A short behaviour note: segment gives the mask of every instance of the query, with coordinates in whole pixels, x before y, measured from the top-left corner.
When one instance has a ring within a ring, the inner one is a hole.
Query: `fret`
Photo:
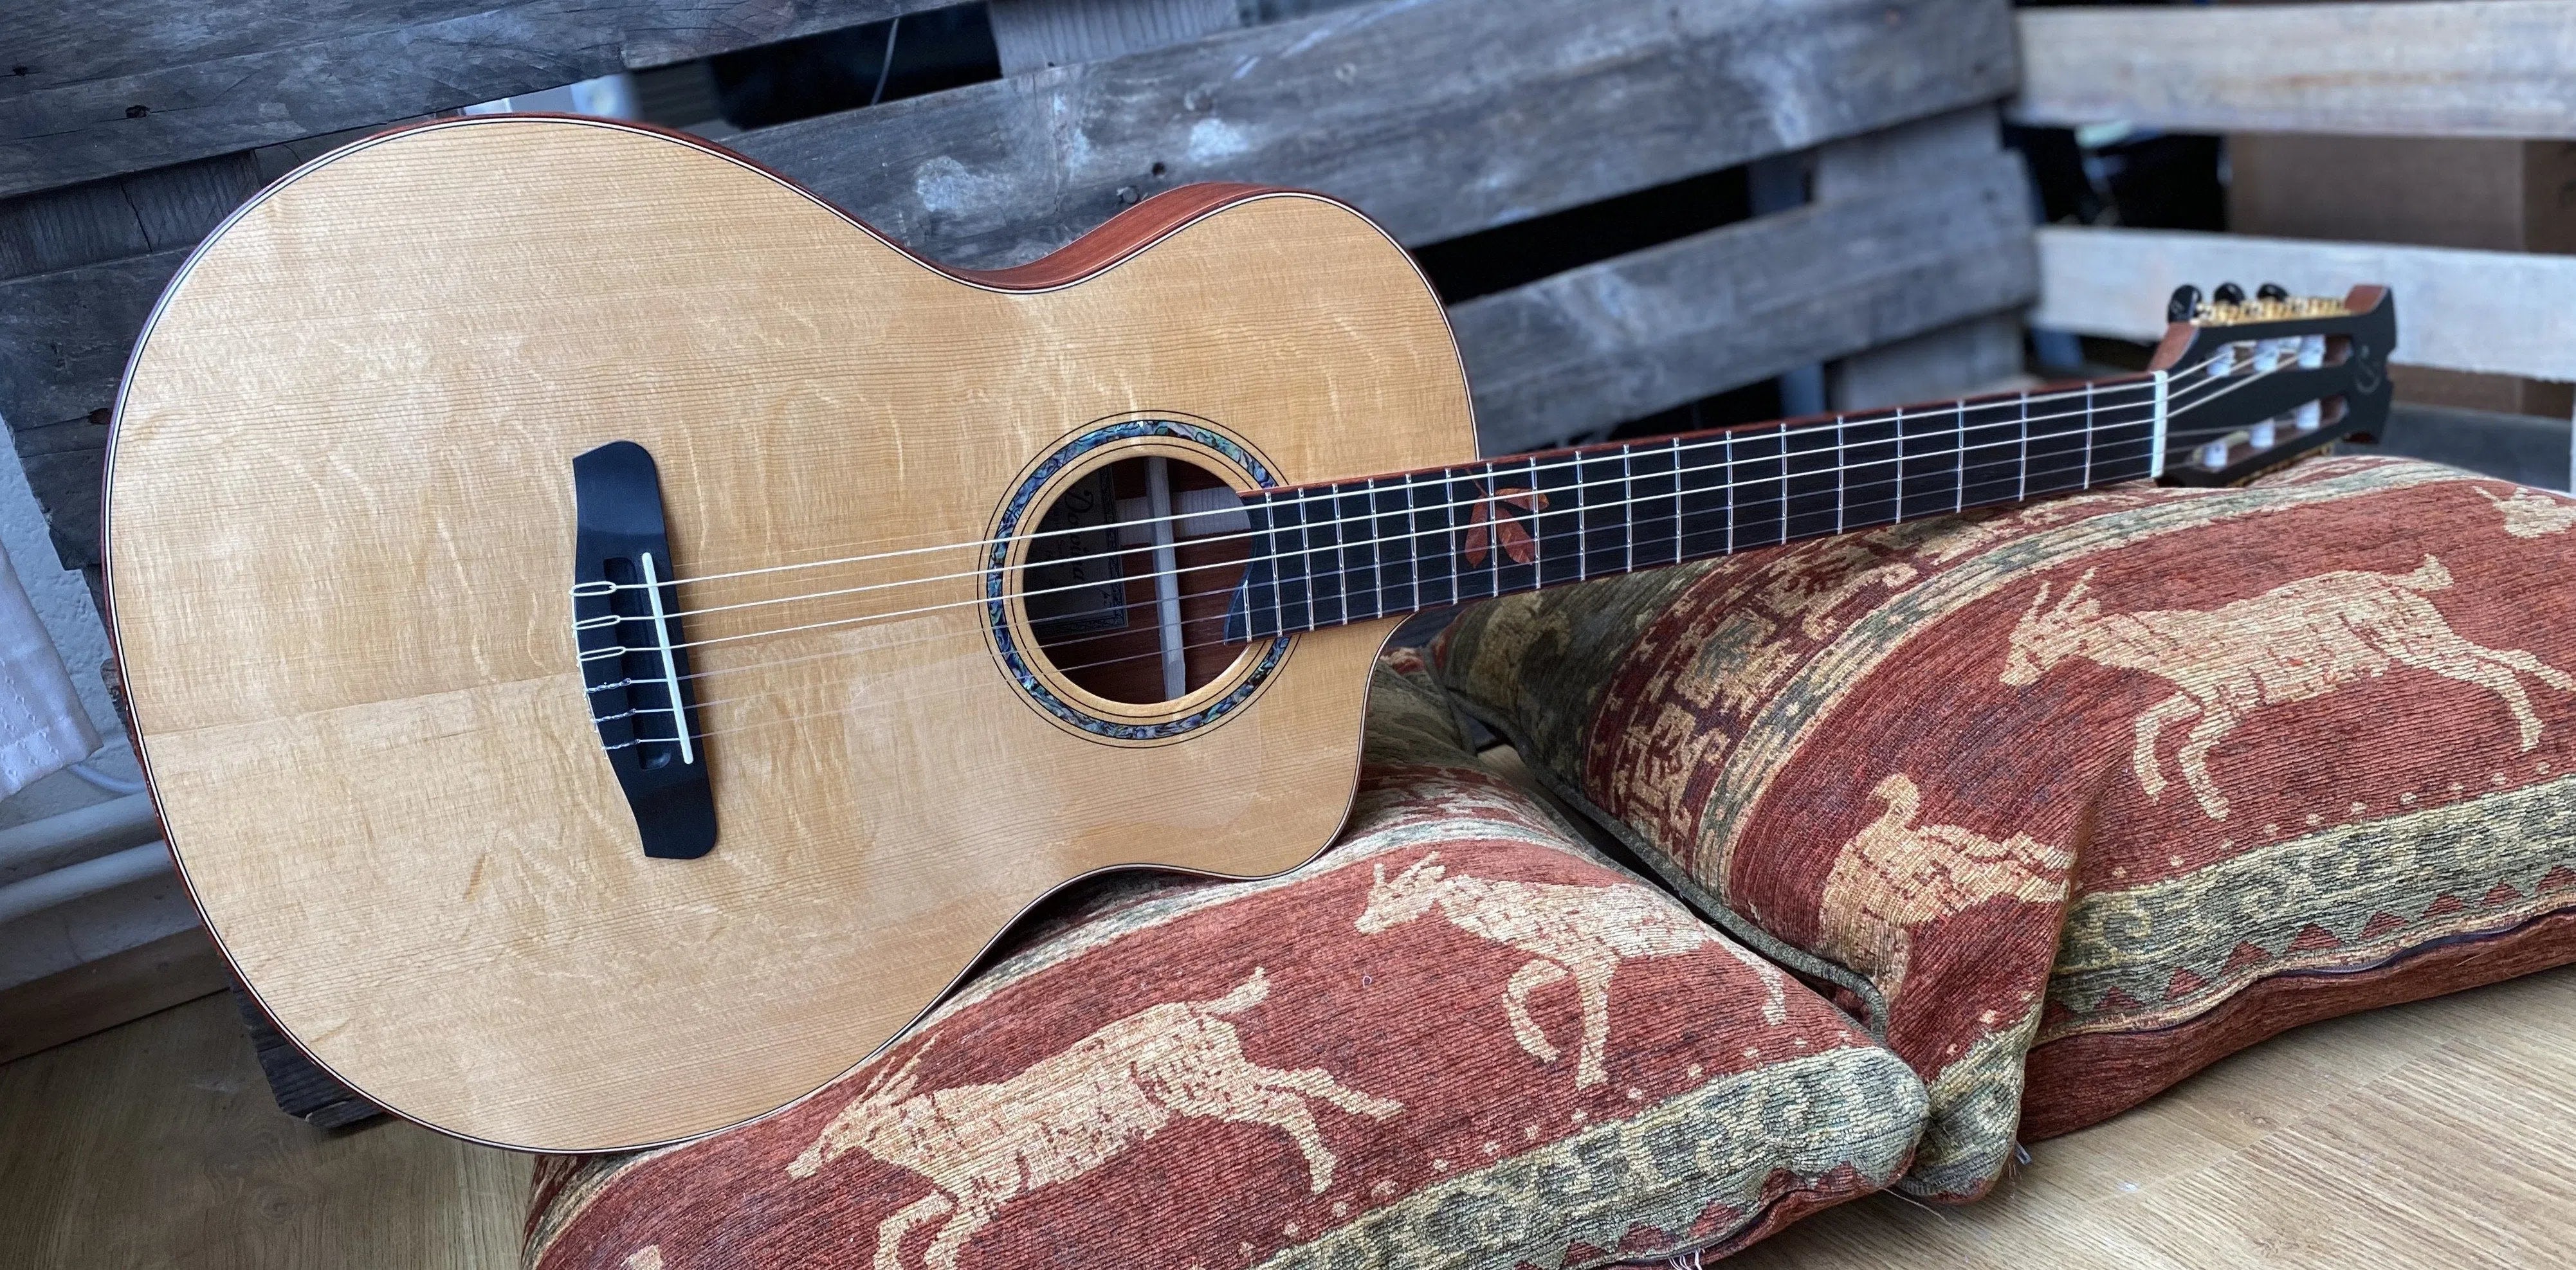
[[[1967,483],[1966,472],[1968,457],[1967,402],[1962,399],[1955,403],[1955,430],[1958,434],[1956,464],[1953,481],[1954,488],[1953,513],[1964,510]]]
[[[1341,551],[1342,536],[1336,503],[1328,486],[1311,491],[1300,503],[1307,550],[1305,563],[1314,624],[1319,626],[1340,624],[1349,620],[1343,586]]]
[[[1636,537],[1634,519],[1636,512],[1632,448],[1624,447],[1619,451],[1621,463],[1621,492],[1619,521],[1623,543],[1623,570],[1632,571],[1636,568],[1635,545]]]
[[[1383,616],[1385,611],[1379,600],[1378,556],[1373,506],[1366,481],[1358,489],[1337,485],[1332,503],[1339,542],[1340,591],[1347,621],[1356,621]]]
[[[1588,557],[1592,548],[1592,527],[1584,523],[1584,515],[1593,503],[1584,493],[1584,464],[1593,459],[1578,452],[1569,466],[1569,471],[1574,471],[1574,482],[1566,485],[1566,492],[1574,496],[1574,581],[1583,582],[1592,576],[1592,560]]]
[[[1540,462],[1534,454],[1509,475],[1497,470],[1489,488],[1495,496],[1488,509],[1488,558],[1495,568],[1497,595],[1538,588],[1545,544],[1540,535]],[[1512,552],[1507,529],[1514,525],[1528,536],[1523,552]],[[1507,496],[1505,490],[1525,491]],[[1528,555],[1526,563],[1519,556]]]
[[[1280,629],[1275,571],[1271,558],[1274,535],[1270,529],[1268,510],[1259,500],[1246,500],[1249,550],[1240,594],[1229,607],[1224,632],[1225,642],[1238,643],[1259,639]]]
[[[1419,521],[1419,510],[1414,498],[1415,486],[1412,474],[1402,477],[1401,495],[1404,505],[1404,555],[1407,561],[1411,587],[1411,609],[1419,612],[1425,608],[1422,583],[1426,563]]]
[[[1896,481],[1901,469],[1900,452],[1901,440],[1896,420],[1881,416],[1850,420],[1844,425],[1845,449],[1842,461],[1846,491],[1845,525],[1854,528],[1887,524],[1896,520]]]
[[[1777,539],[1783,503],[1779,495],[1786,479],[1786,465],[1781,458],[1783,430],[1777,426],[1767,429],[1734,429],[1723,434],[1724,456],[1721,465],[1694,464],[1705,469],[1685,477],[1686,488],[1693,490],[1685,533],[1686,555],[1694,558],[1753,546]]]
[[[1447,523],[1442,547],[1452,563],[1453,598],[1458,602],[1493,597],[1495,575],[1490,566],[1490,555],[1484,561],[1470,561],[1466,555],[1467,543],[1477,502],[1482,494],[1483,485],[1478,468],[1453,468],[1444,473],[1441,499]]]
[[[1835,435],[1819,425],[1797,427],[1781,424],[1783,474],[1781,485],[1783,540],[1839,531],[1841,506],[1842,456]]]
[[[1453,540],[1446,482],[1435,475],[1426,492],[1420,473],[1406,477],[1406,494],[1410,518],[1414,523],[1413,551],[1418,578],[1423,582],[1422,601],[1426,607],[1459,603]],[[1431,502],[1431,518],[1424,517],[1423,500],[1427,497]]]
[[[1954,510],[2016,497],[2025,471],[2019,451],[2027,408],[2025,394],[2016,394],[2005,400],[1963,401],[1960,405],[1960,429],[1962,437],[1961,471]]]
[[[1274,544],[1273,562],[1280,575],[1280,631],[1310,629],[1317,626],[1310,577],[1309,534],[1305,524],[1306,502],[1292,494],[1271,505],[1272,514],[1283,538],[1292,529],[1296,543],[1293,548],[1284,543]]]
[[[2038,394],[2057,409],[2035,409],[2031,392],[1956,399],[1938,406],[1719,430],[1702,436],[1513,457],[1426,473],[1370,478],[1246,499],[1257,544],[1228,623],[1229,635],[1310,629],[1471,601],[1740,550],[1936,516],[2154,473],[2163,406],[2159,378],[2145,376]]]
[[[1904,441],[1904,430],[1905,416],[1903,407],[1899,406],[1893,412],[1893,423],[1898,439],[1894,479],[1894,511],[1892,519],[1901,521],[1904,517],[1905,495],[1905,473],[1906,455]]]
[[[1948,511],[1954,498],[1950,486],[1954,474],[1959,440],[1955,430],[1940,414],[1919,412],[1904,415],[1898,422],[1901,455],[1898,473],[1903,486],[1895,508],[1895,519],[1902,521]]]
[[[1677,437],[1672,441],[1670,474],[1672,479],[1673,543],[1672,563],[1677,563],[1686,558],[1683,545],[1685,519],[1683,471],[1685,463],[1681,440]]]
[[[2026,497],[2030,464],[2030,449],[2029,414],[2030,394],[2022,393],[2018,401],[2020,449],[2016,482],[2016,500]]]
[[[1397,613],[1409,613],[1420,609],[1414,543],[1407,535],[1401,491],[1392,485],[1382,487],[1379,478],[1371,478],[1365,484],[1370,520],[1373,560],[1377,573],[1376,608],[1381,616]]]
[[[2076,410],[2069,395],[2060,393],[2057,400],[2040,403],[2045,407],[2031,422],[2026,460],[2027,480],[2022,492],[2033,497],[2076,488],[2089,438],[2089,416]]]
[[[1543,464],[1532,458],[1521,477],[1504,481],[1506,488],[1526,488],[1533,493],[1514,496],[1520,501],[1504,503],[1497,514],[1517,518],[1528,536],[1532,588],[1576,581],[1581,570],[1581,540],[1578,508],[1579,458],[1559,456]],[[1505,522],[1497,520],[1498,535]]]
[[[2091,477],[2094,433],[2092,426],[2094,419],[2094,386],[2088,382],[2084,387],[2084,415],[2083,419],[2084,459],[2083,475],[2079,482],[2079,487],[2089,486],[2092,482]]]

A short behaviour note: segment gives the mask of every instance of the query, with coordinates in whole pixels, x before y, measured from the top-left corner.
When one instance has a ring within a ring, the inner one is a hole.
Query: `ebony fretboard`
[[[1358,621],[2153,475],[2161,469],[2162,377],[2150,375],[1863,414],[1821,417],[1510,457],[1441,469],[1274,490],[1246,497],[1253,551],[1227,625],[1235,641]]]

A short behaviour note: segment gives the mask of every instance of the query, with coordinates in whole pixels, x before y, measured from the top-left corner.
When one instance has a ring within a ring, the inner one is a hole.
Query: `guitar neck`
[[[1405,613],[2162,474],[2167,414],[2166,374],[2161,372],[1854,414],[1819,416],[1652,439],[1525,454],[1443,468],[1265,491],[1244,498],[1253,551],[1227,621],[1229,640],[1238,642]]]

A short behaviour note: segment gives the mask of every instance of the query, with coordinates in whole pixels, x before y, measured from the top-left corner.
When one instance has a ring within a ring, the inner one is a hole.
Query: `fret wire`
[[[1272,603],[1274,622],[1274,633],[1284,633],[1287,628],[1284,607],[1285,583],[1278,562],[1278,536],[1276,518],[1271,508],[1264,506],[1262,510],[1265,543],[1264,564],[1270,571],[1272,582]]]
[[[1634,506],[1633,476],[1633,447],[1623,447],[1620,452],[1622,464],[1622,502]],[[1628,571],[1635,571],[1635,534],[1633,518],[1623,521],[1624,568]]]
[[[1847,481],[1847,466],[1838,462],[1836,470],[1836,491],[1835,532],[1839,534],[1845,531]],[[1836,450],[1847,452],[1846,418],[1837,413],[1835,421]]]
[[[2093,388],[2089,382],[2085,385],[2083,430],[2084,450],[2084,466],[2081,487],[2091,485],[2091,468],[2094,430],[2096,423]]]
[[[1413,476],[1409,473],[1402,479],[1406,509],[1406,522],[1408,554],[1413,557],[1411,572],[1412,609],[1418,612],[1424,608],[1422,600],[1422,583],[1423,561],[1421,560],[1418,509],[1414,494],[1416,488]]]
[[[1682,527],[1684,515],[1682,491],[1682,461],[1680,441],[1678,437],[1673,439],[1671,452],[1674,510],[1674,563],[1679,563],[1683,558],[1683,532]],[[1731,481],[1731,444],[1726,449],[1726,456],[1723,461],[1727,464]]]
[[[2030,394],[2024,391],[2020,396],[2018,404],[2020,447],[2019,458],[2019,475],[2016,498],[2026,497],[2029,462],[2029,412]]]
[[[1729,432],[1724,435],[1722,469],[1726,478],[1727,502],[1721,514],[1724,550],[1728,555],[1735,552],[1735,509],[1734,498],[1736,457],[1733,453],[1734,432]],[[1681,557],[1683,544],[1678,527],[1681,504],[1678,495],[1680,481],[1677,468],[1676,482],[1677,496],[1677,522],[1676,545],[1677,560]],[[1680,459],[1676,453],[1677,465]]]
[[[1966,422],[1966,403],[1963,397],[1955,403],[1959,444],[1955,457],[1954,514],[1964,509]]]
[[[1382,537],[1379,521],[1382,514],[1376,499],[1376,476],[1364,479],[1362,497],[1368,509],[1368,524],[1370,536],[1371,577],[1375,616],[1384,617],[1387,609],[1386,583],[1379,543]]]
[[[2152,445],[2152,437],[2140,437],[2121,441],[2102,443],[2107,446],[2117,447]],[[1739,482],[1731,481],[1724,487],[1729,493],[1730,506],[1732,502],[1731,490],[1738,485],[1744,485],[1748,487],[1755,484],[1767,485],[1772,483],[1770,478],[1757,478],[1756,480],[1747,482]],[[1310,613],[1310,619],[1307,625],[1299,629],[1310,629],[1334,623],[1317,618],[1313,618]],[[2080,463],[2077,467],[2067,470],[2061,474],[2081,476],[2089,470]],[[1730,458],[1724,462],[1731,469],[1735,464],[1756,462],[1760,460],[1748,459],[1741,460]],[[2016,474],[2016,488],[2026,485],[2026,474]],[[2147,421],[2129,421],[2125,423],[2112,426],[2132,427]],[[1560,532],[1544,535],[1544,537],[1561,539],[1569,535]],[[2014,501],[2003,497],[1999,493],[1993,501],[1999,503]],[[2142,470],[2146,460],[2146,456],[2142,455],[2132,461],[2141,464]],[[1820,534],[1799,535],[1801,538],[1823,536]],[[1785,464],[1786,453],[1784,447],[1784,454],[1778,458]],[[2058,492],[2054,489],[2042,490],[2042,493]],[[2082,488],[2080,486],[2072,486],[2062,487],[2068,489]],[[1785,500],[1783,503],[1784,519],[1785,524]],[[1981,486],[1993,482],[1980,482]],[[1730,443],[1728,447],[1731,451],[1731,438],[1729,438]],[[1965,445],[1964,437],[1960,444]],[[1876,462],[1867,466],[1876,466]],[[1784,538],[1780,540],[1784,542],[1789,539]],[[1893,477],[1888,483],[1893,484]],[[2001,444],[2011,444],[2009,441]],[[1789,495],[1785,497],[1794,497],[1794,495]],[[1729,476],[1733,474],[1730,469]],[[1981,500],[1981,505],[1985,504]]]
[[[1894,516],[1899,522],[1904,519],[1905,430],[1904,425],[1904,409],[1900,406],[1894,410],[1894,428],[1897,440],[1897,456],[1895,462]]]
[[[1529,491],[1529,526],[1535,531],[1544,525],[1540,518],[1541,497],[1537,458],[1534,453],[1528,461],[1527,487]],[[1533,588],[1543,586],[1546,558],[1541,541],[1533,531],[1531,543],[1534,554],[1530,565]],[[1496,509],[1495,533],[1492,545],[1499,560],[1504,554],[1501,549],[1500,519],[1505,510],[1499,504]]]
[[[1781,490],[1778,544],[1784,544],[1788,539],[1789,468],[1786,424],[1775,425],[1775,439],[1779,448],[1777,459],[1780,469],[1779,485]]]

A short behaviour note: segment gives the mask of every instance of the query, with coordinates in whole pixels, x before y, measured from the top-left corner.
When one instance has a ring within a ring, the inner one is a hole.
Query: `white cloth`
[[[60,654],[26,594],[11,562],[0,552],[0,798],[95,752],[101,741],[81,702]]]

